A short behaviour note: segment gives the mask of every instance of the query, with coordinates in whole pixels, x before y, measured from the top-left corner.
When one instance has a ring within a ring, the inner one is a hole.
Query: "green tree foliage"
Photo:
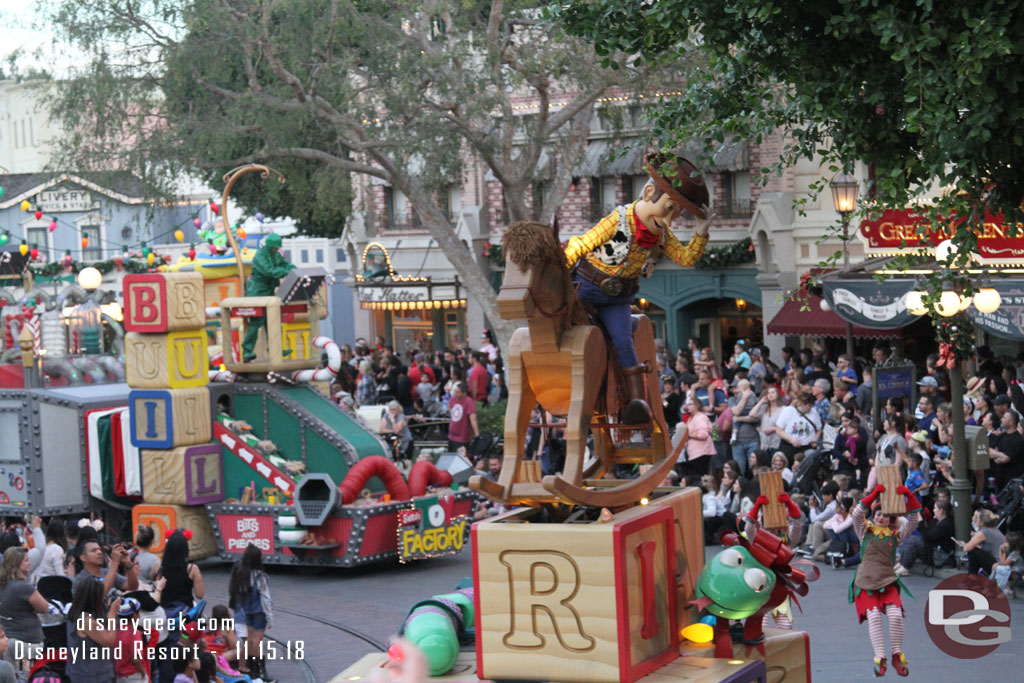
[[[788,0],[574,0],[559,13],[570,32],[587,38],[610,65],[617,54],[640,55],[651,62],[674,61],[690,49],[683,39],[693,43],[708,60],[708,70],[689,83],[684,94],[661,110],[652,134],[669,143],[701,136],[711,146],[733,136],[755,140],[772,131],[785,131],[787,142],[776,165],[760,169],[765,175],[803,158],[821,158],[833,173],[859,160],[872,165],[874,178],[864,210],[925,204],[933,225],[956,217],[959,254],[951,265],[966,267],[986,213],[1002,213],[1010,224],[1021,221],[1024,195],[1024,96],[1024,26],[1019,19],[1024,9],[1022,0],[959,2],[948,0],[831,0],[825,3]],[[946,282],[970,290],[971,284],[954,268],[940,270],[930,282],[934,293]],[[921,255],[907,255],[905,264],[925,258]],[[827,178],[813,189],[824,189]]]
[[[271,163],[285,174],[289,182],[278,189],[250,177],[239,183],[239,198],[253,210],[295,216],[304,232],[337,235],[349,208],[351,174],[374,176],[401,190],[502,336],[511,334],[498,316],[495,293],[439,200],[448,184],[462,184],[467,159],[481,159],[503,187],[511,221],[532,218],[549,221],[568,190],[574,166],[582,157],[596,100],[612,86],[642,87],[653,69],[623,59],[623,69],[602,69],[585,41],[567,36],[558,25],[543,22],[538,0],[85,0],[55,4],[52,17],[59,38],[91,57],[58,91],[54,108],[69,131],[65,149],[73,167],[130,169],[153,182],[169,188],[183,170],[198,170],[212,183],[234,165],[250,161]],[[532,196],[538,179],[549,183],[545,195]]]

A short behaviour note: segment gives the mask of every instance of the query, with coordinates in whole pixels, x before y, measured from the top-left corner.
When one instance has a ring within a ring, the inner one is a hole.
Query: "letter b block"
[[[477,676],[481,679],[521,678],[528,671],[530,679],[586,681],[600,683],[632,683],[678,657],[678,636],[674,515],[670,506],[636,507],[616,515],[610,523],[572,524],[518,523],[538,516],[535,509],[519,509],[472,526],[477,615]]]
[[[124,325],[126,332],[153,333],[200,329],[205,326],[204,283],[201,273],[163,273],[159,274],[134,274],[125,276],[123,285],[124,303]]]
[[[132,444],[138,448],[161,449],[179,446],[208,443],[212,436],[209,391],[205,388],[170,390],[132,390],[129,394],[129,408]]]
[[[203,387],[207,385],[209,365],[206,330],[173,332],[165,335],[132,333],[125,334],[125,349],[127,382],[130,387],[151,389]]]
[[[195,446],[174,448],[170,450],[142,450],[143,498],[146,503],[156,503],[194,505],[221,501],[224,497],[224,479],[221,447],[214,443]]]

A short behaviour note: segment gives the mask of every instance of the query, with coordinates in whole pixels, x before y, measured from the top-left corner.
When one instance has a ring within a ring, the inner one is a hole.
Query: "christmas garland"
[[[53,277],[68,272],[76,274],[88,267],[95,268],[105,275],[119,267],[130,274],[146,273],[154,270],[156,266],[150,266],[147,262],[130,260],[122,257],[117,257],[108,260],[93,262],[72,261],[68,266],[58,260],[44,264],[32,264],[28,267],[33,276]]]
[[[756,257],[751,239],[748,237],[727,246],[707,248],[695,264],[695,268],[702,269],[720,268],[754,262]]]

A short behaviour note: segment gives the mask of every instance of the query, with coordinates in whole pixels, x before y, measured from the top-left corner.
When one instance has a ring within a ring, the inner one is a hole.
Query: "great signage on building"
[[[37,204],[41,209],[48,213],[75,212],[82,212],[89,211],[97,206],[92,199],[91,193],[80,189],[60,187],[40,192],[38,197]]]
[[[953,235],[957,225],[957,221],[949,221],[937,226],[931,226],[923,212],[913,209],[885,210],[878,219],[861,221],[860,233],[868,254],[875,255],[893,254],[903,249],[932,248]],[[1002,263],[1024,262],[1024,226],[1018,225],[1015,236],[1010,236],[1011,226],[1004,222],[1002,214],[995,215],[987,214],[978,235],[977,253],[983,261]]]

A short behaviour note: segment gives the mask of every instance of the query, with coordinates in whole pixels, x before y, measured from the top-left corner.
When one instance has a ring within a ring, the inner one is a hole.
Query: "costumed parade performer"
[[[902,523],[897,516],[884,514],[881,509],[881,502],[876,500],[885,490],[884,484],[877,484],[872,492],[861,500],[852,512],[854,532],[861,541],[860,552],[861,561],[851,582],[849,590],[849,601],[855,604],[860,622],[867,620],[874,656],[874,672],[876,677],[884,675],[886,670],[885,646],[882,625],[882,612],[888,618],[893,667],[900,676],[909,676],[909,671],[903,649],[904,621],[901,593],[905,589],[894,570],[897,548],[912,534],[919,524],[920,502],[906,486],[900,485],[895,491],[906,498],[907,517]],[[869,511],[874,515],[867,521]]]
[[[280,253],[282,242],[280,235],[272,233],[266,237],[253,259],[251,275],[246,285],[246,297],[275,296],[281,279],[296,267],[287,261]],[[246,332],[242,344],[242,360],[247,363],[257,357],[254,350],[260,328],[266,329],[266,316],[248,318]],[[281,355],[291,355],[291,349],[285,349]]]
[[[692,267],[704,252],[708,239],[708,228],[716,216],[708,210],[709,194],[703,178],[692,163],[679,157],[658,154],[647,156],[643,164],[651,176],[638,199],[630,205],[619,207],[586,233],[570,238],[566,250],[567,266],[574,267],[579,299],[594,308],[610,338],[622,370],[630,401],[624,413],[624,423],[635,424],[651,421],[651,413],[647,400],[644,373],[653,370],[639,363],[633,340],[631,305],[638,290],[640,276],[649,276],[663,252],[682,267]],[[697,217],[695,234],[685,247],[670,230],[672,222],[684,209]]]
[[[801,511],[787,493],[779,493],[777,500],[787,507],[788,527],[785,533],[780,534],[782,541],[788,546],[794,546],[794,541],[799,541],[802,527]],[[769,625],[769,617],[773,618],[777,627],[784,629],[793,629],[791,602],[788,595],[781,603],[764,614],[763,621],[763,626]],[[761,507],[770,503],[769,499],[763,494],[757,498],[753,507],[747,516],[744,531],[744,535],[749,539],[753,539],[762,525],[759,516]]]

